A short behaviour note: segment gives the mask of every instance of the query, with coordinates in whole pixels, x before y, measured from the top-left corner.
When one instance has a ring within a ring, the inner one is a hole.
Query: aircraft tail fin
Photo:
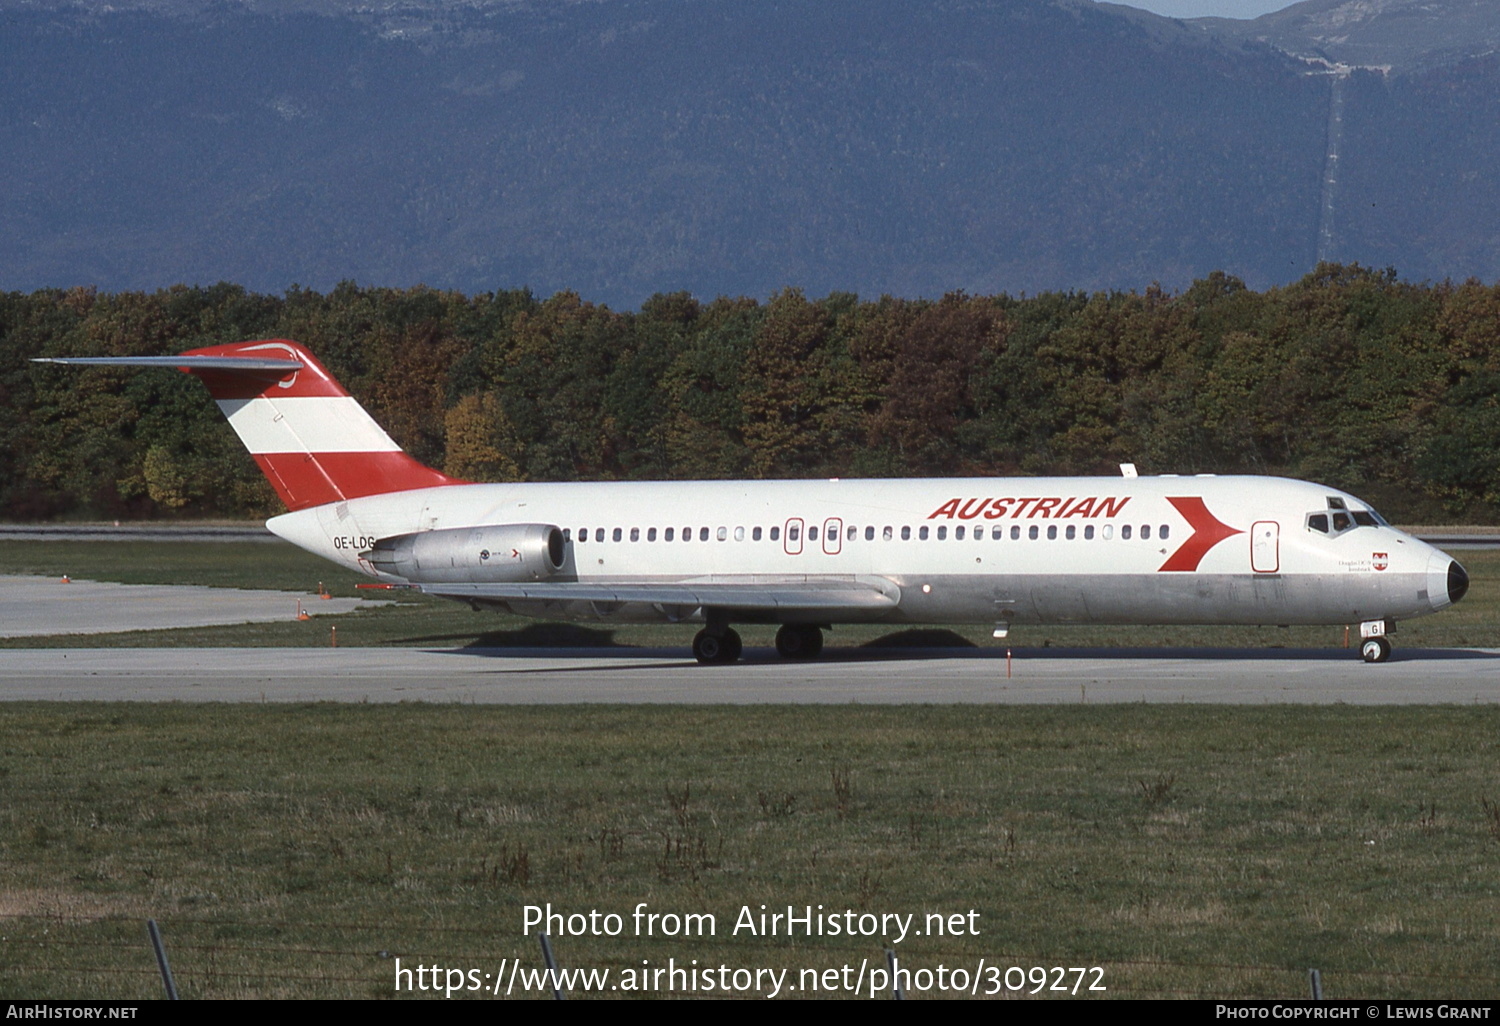
[[[287,340],[264,340],[221,345],[192,350],[175,357],[57,358],[38,362],[104,366],[172,366],[201,379],[289,511],[376,494],[465,483],[428,468],[409,457],[303,346]]]

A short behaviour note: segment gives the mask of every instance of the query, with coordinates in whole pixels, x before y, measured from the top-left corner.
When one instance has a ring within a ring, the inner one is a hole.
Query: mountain
[[[1195,19],[1190,22],[1222,38],[1268,43],[1292,54],[1323,58],[1336,63],[1390,69],[1399,73],[1411,73],[1482,57],[1500,50],[1500,5],[1491,0],[1307,0],[1253,20]]]
[[[0,0],[0,290],[92,283],[110,290],[225,279],[273,293],[296,283],[325,290],[341,280],[477,290],[526,286],[632,307],[656,291],[765,295],[781,288],[900,295],[1182,286],[1216,268],[1260,287],[1297,278],[1323,257],[1392,265],[1413,277],[1500,277],[1495,161],[1500,127],[1475,112],[1493,108],[1498,77],[1492,58],[1471,59],[1408,78],[1368,72],[1331,76],[1282,45],[1086,0],[602,0],[595,2],[416,2],[377,8],[336,0],[253,5],[164,0],[109,5]]]

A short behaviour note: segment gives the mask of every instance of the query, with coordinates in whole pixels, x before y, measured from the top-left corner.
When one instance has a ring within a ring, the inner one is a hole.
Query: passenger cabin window
[[[710,530],[707,526],[700,528],[699,535],[699,540],[705,542],[709,540],[710,534]]]
[[[735,541],[740,542],[744,540],[745,536],[745,528],[741,526],[737,526],[734,531],[734,537]]]
[[[603,542],[605,539],[605,529],[601,528],[595,528],[595,536],[594,540],[597,542]]]
[[[1087,525],[1084,529],[1084,540],[1093,540],[1095,533],[1095,529],[1093,525]]]
[[[1120,532],[1121,540],[1130,540],[1132,536],[1132,527],[1129,525],[1122,525]]]
[[[902,526],[901,531],[901,540],[905,541],[911,539],[911,530],[910,526]]]
[[[1039,536],[1039,529],[1035,524],[1029,527],[1028,535],[1030,540],[1037,540]]]
[[[716,539],[721,542],[727,540],[727,528],[722,526],[717,529],[716,535]]]
[[[1018,540],[1021,536],[1021,528],[1018,526],[1011,526],[1010,535],[1011,540]]]
[[[1169,525],[1161,525],[1158,532],[1159,539],[1166,540],[1169,538]]]
[[[852,541],[857,540],[858,532],[858,528],[853,526],[847,527],[846,540]]]
[[[632,527],[630,530],[630,541],[637,542],[640,540],[640,530],[636,527]]]
[[[648,542],[655,542],[657,539],[657,529],[653,527],[648,529],[647,534],[647,538]]]
[[[815,526],[809,526],[807,530],[807,536],[809,541],[816,541],[818,538],[818,528]]]
[[[769,532],[769,539],[772,541],[778,541],[780,537],[780,526],[773,526]]]
[[[674,540],[675,536],[674,528],[669,527],[664,530],[663,538],[666,542],[670,542]]]
[[[960,525],[955,528],[954,535],[955,540],[963,540],[965,536],[965,527]]]
[[[692,527],[684,527],[682,530],[682,540],[689,543],[692,539]]]
[[[928,540],[929,536],[929,527],[923,524],[919,529],[918,535],[920,540]]]
[[[873,541],[875,538],[875,529],[872,525],[865,528],[865,541]],[[888,527],[886,531],[889,531]]]
[[[937,530],[937,540],[946,540],[947,536],[947,526],[939,526]]]
[[[1068,540],[1074,540],[1076,536],[1076,526],[1072,525],[1068,525],[1065,530],[1065,538]]]
[[[1141,525],[1141,532],[1140,536],[1142,540],[1149,540],[1151,536],[1151,529],[1150,525]]]
[[[752,541],[761,541],[763,533],[761,527],[757,526],[752,529]]]
[[[800,540],[800,526],[789,526],[787,530],[787,536],[789,541],[794,542]]]
[[[1049,525],[1047,529],[1047,536],[1048,540],[1056,540],[1058,533],[1056,525]]]
[[[882,531],[882,540],[887,541],[893,540],[894,536],[894,531],[892,526],[885,526]]]

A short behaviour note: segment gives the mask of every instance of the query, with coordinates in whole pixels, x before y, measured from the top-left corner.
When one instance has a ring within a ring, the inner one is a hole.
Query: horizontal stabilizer
[[[83,366],[166,367],[191,371],[195,370],[236,371],[260,374],[271,372],[280,375],[301,369],[306,365],[298,360],[209,356],[140,356],[136,357],[90,357],[34,358],[32,362]]]
[[[265,360],[252,357],[36,357],[30,363],[64,363],[82,368],[179,368],[185,371],[242,371],[283,374],[302,370],[306,365],[298,360]]]

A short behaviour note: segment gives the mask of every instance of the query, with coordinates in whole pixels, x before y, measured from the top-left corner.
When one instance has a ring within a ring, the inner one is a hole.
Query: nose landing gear
[[[1387,635],[1392,625],[1387,619],[1365,620],[1360,625],[1360,632],[1362,639],[1360,650],[1362,658],[1368,663],[1386,662],[1391,655],[1392,647]]]

